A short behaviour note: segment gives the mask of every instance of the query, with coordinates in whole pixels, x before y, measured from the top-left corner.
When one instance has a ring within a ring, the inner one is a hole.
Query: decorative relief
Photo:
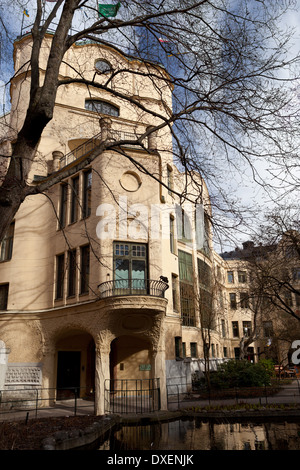
[[[6,385],[17,384],[30,384],[41,385],[42,379],[42,372],[40,366],[12,366],[12,365],[8,367],[6,374],[6,379],[5,381]]]

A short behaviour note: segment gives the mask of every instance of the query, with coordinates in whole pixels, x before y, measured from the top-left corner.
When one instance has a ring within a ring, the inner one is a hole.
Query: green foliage
[[[249,387],[269,385],[270,384],[270,380],[273,374],[274,367],[272,361],[264,360],[260,361],[256,364],[253,364],[246,360],[239,361],[231,360],[224,363],[219,366],[217,371],[211,375],[210,381],[212,388],[219,389],[239,387]]]

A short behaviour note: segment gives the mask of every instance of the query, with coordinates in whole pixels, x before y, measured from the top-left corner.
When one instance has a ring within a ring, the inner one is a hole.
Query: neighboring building
[[[299,281],[300,277],[299,234],[295,232],[286,232],[277,243],[270,245],[262,245],[256,246],[250,241],[243,243],[243,247],[221,255],[225,262],[224,267],[226,274],[226,292],[228,303],[228,320],[231,331],[231,342],[233,349],[233,357],[238,359],[240,355],[241,340],[251,339],[246,350],[245,357],[254,362],[262,358],[271,358],[276,364],[285,366],[292,365],[291,356],[293,351],[291,347],[293,341],[298,339],[300,333],[298,316],[300,311],[300,298]]]
[[[96,87],[88,89],[83,84],[71,84],[59,87],[53,118],[44,131],[29,177],[32,184],[56,177],[91,154],[100,142],[124,141],[117,150],[107,149],[79,171],[53,186],[43,194],[28,197],[21,206],[1,246],[0,281],[0,390],[11,390],[21,386],[43,388],[43,399],[54,395],[49,390],[58,390],[56,398],[60,398],[60,390],[74,386],[80,388],[80,396],[94,396],[98,415],[108,411],[110,392],[116,390],[122,381],[145,384],[159,381],[161,409],[167,409],[167,391],[186,391],[190,385],[192,374],[203,370],[203,348],[209,344],[211,367],[235,355],[240,328],[251,328],[251,314],[242,302],[243,325],[233,306],[237,290],[225,277],[227,262],[213,251],[210,226],[210,201],[205,183],[197,173],[188,178],[173,164],[172,137],[168,127],[150,133],[157,124],[156,112],[167,116],[172,104],[172,91],[165,80],[166,72],[163,68],[129,58],[109,47],[90,43],[76,44],[68,51],[60,72],[61,77],[73,77],[77,68],[101,84],[113,70],[132,70],[115,75],[111,83],[112,88],[138,100],[142,107]],[[13,143],[24,117],[30,75],[27,70],[32,36],[26,35],[15,43],[14,57],[16,74],[12,81],[9,143]],[[50,34],[43,45],[45,56],[40,60],[41,76],[45,68],[45,61],[51,38]],[[190,198],[181,205],[176,195],[185,188]],[[133,144],[137,135],[146,134],[141,146]],[[248,285],[241,274],[238,285]],[[208,344],[203,333],[204,329],[210,332]],[[199,202],[199,186],[202,194],[201,204],[194,204]],[[153,66],[156,73],[150,79]]]

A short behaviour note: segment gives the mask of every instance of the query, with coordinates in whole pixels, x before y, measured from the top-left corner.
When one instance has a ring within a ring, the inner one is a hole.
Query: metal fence
[[[158,378],[151,379],[139,379],[105,380],[105,412],[112,413],[144,413],[156,411],[159,411],[161,407],[160,394],[160,383]]]
[[[23,416],[30,413],[33,417],[55,415],[68,415],[89,414],[94,413],[94,402],[93,397],[80,398],[80,387],[73,387],[61,389],[53,388],[49,388],[27,387],[22,386],[3,390],[0,390],[0,419],[13,414]]]
[[[254,387],[239,387],[215,390],[203,387],[197,389],[190,387],[192,391],[189,393],[182,393],[182,384],[172,384],[167,387],[167,391],[168,405],[172,408],[181,408],[188,407],[192,402],[195,406],[218,405],[231,405],[245,403],[263,405],[300,404],[300,382],[296,379],[289,384],[285,384],[279,381],[270,386]]]

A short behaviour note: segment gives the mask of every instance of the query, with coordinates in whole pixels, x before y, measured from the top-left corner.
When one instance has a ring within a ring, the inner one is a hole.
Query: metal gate
[[[145,413],[159,411],[161,407],[160,396],[160,387],[159,378],[155,378],[153,379],[125,379],[119,380],[117,379],[105,381],[105,412],[110,413]]]

